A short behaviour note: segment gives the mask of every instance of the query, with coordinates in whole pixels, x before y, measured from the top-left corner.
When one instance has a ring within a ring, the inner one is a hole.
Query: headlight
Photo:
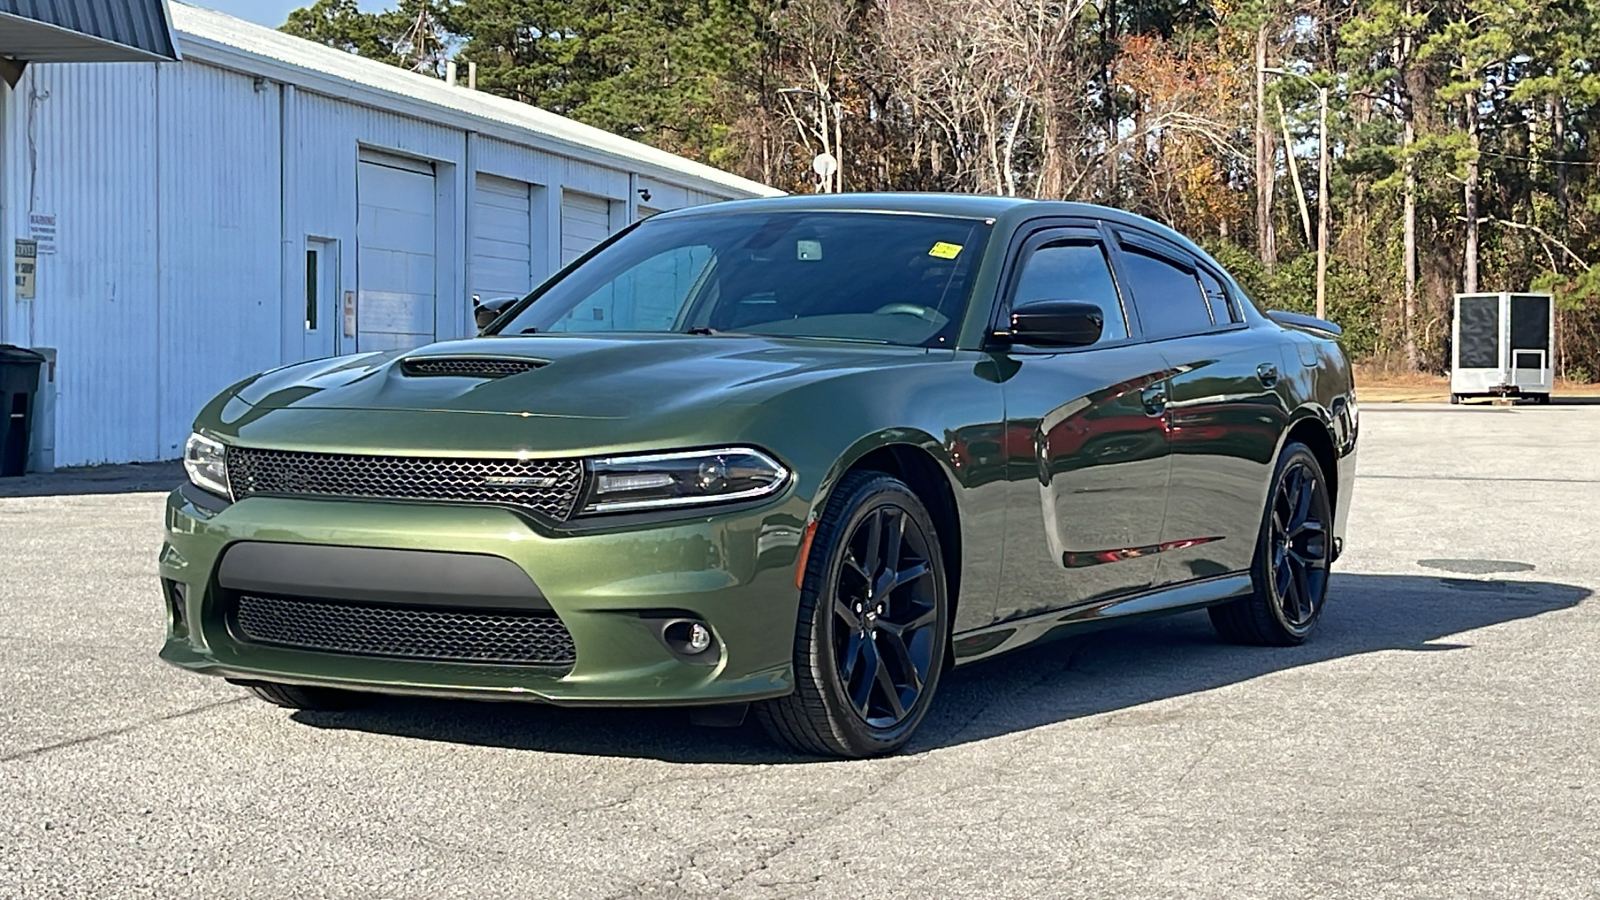
[[[185,445],[183,461],[185,470],[191,482],[202,489],[227,499],[233,499],[229,487],[225,459],[225,447],[222,443],[196,433],[190,436]]]
[[[766,454],[750,448],[723,448],[717,449],[595,459],[589,461],[589,486],[580,513],[589,514],[690,506],[759,498],[779,492],[789,480],[789,470]]]

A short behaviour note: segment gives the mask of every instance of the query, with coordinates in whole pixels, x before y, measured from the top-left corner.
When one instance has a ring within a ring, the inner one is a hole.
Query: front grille
[[[556,520],[565,520],[573,511],[582,481],[582,464],[576,460],[536,460],[406,457],[299,452],[228,447],[226,458],[228,476],[235,500],[257,495],[339,497],[510,505],[525,508]]]
[[[575,648],[570,632],[554,613],[547,611],[482,611],[361,604],[327,600],[273,597],[239,594],[234,605],[232,621],[236,635],[248,642],[329,653],[438,661],[557,667],[570,667],[575,660]]]
[[[505,358],[453,357],[427,357],[403,360],[402,371],[410,376],[451,376],[494,379],[522,373],[548,364],[541,360]]]

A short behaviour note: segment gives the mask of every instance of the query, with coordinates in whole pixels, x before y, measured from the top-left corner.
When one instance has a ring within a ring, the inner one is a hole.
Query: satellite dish
[[[812,168],[817,175],[823,178],[828,178],[838,170],[838,163],[834,156],[825,152],[814,157]]]

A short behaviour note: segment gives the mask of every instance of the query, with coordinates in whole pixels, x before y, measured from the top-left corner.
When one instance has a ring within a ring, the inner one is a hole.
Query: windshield
[[[952,343],[968,300],[972,278],[989,227],[979,220],[891,213],[782,211],[769,213],[735,212],[647,220],[563,277],[495,331],[503,336],[530,333],[734,333],[846,339],[915,346],[938,346]]]

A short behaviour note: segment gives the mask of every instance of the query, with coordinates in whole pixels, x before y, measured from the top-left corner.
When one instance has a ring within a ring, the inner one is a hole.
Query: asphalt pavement
[[[174,467],[132,467],[0,481],[0,897],[735,898],[1594,898],[1600,895],[1600,631],[1600,406],[1363,406],[1360,467],[1348,537],[1319,633],[1300,649],[1237,648],[1217,642],[1202,612],[1049,644],[952,673],[909,752],[868,762],[815,761],[778,752],[757,729],[694,729],[682,714],[394,699],[348,714],[290,713],[157,661],[163,619],[156,587],[162,485],[181,476]]]

